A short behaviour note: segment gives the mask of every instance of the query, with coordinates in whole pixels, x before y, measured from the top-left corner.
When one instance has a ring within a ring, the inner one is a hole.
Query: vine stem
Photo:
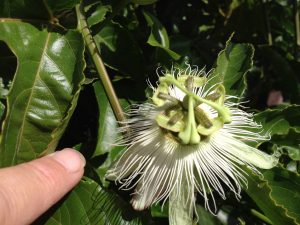
[[[80,5],[76,5],[76,11],[78,23],[78,27],[79,31],[81,31],[86,46],[91,56],[96,68],[98,74],[104,87],[106,93],[116,118],[119,122],[121,122],[125,120],[125,116],[119,101],[113,87],[108,74],[106,70],[103,62],[100,56],[100,54],[96,44],[86,21],[86,18],[83,11],[82,5],[78,4]]]

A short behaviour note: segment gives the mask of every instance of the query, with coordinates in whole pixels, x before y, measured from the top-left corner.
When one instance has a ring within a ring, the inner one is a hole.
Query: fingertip
[[[84,172],[85,160],[81,153],[73,149],[68,148],[35,160],[12,167],[1,169],[0,174],[0,224],[29,224],[38,216],[46,210],[61,198],[79,182]]]
[[[57,151],[47,157],[52,157],[55,161],[59,163],[70,173],[76,173],[83,170],[84,167],[86,163],[85,159],[81,153],[75,150],[70,148],[67,148],[59,151]]]

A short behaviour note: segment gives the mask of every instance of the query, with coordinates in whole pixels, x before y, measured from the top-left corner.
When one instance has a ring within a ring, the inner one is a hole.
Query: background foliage
[[[249,111],[257,112],[255,118],[271,135],[271,141],[256,144],[261,149],[269,153],[278,151],[282,153],[279,167],[263,172],[264,178],[249,174],[249,185],[239,202],[228,192],[227,200],[217,199],[219,212],[216,218],[204,210],[201,199],[197,200],[198,224],[276,224],[280,225],[300,224],[300,179],[299,175],[300,145],[300,92],[299,77],[300,61],[299,0],[280,0],[276,1],[262,0],[174,0],[170,1],[156,0],[84,0],[83,4],[88,25],[121,103],[124,108],[133,103],[146,101],[147,93],[146,78],[153,83],[157,80],[156,67],[170,68],[173,64],[182,65],[186,62],[210,69],[214,67],[224,80],[227,93],[243,95]],[[105,180],[104,175],[111,162],[122,152],[122,147],[112,147],[116,134],[117,122],[97,73],[92,59],[84,46],[84,41],[77,25],[75,6],[80,0],[1,0],[0,5],[0,102],[1,129],[0,167],[13,165],[30,160],[64,147],[74,147],[84,154],[87,160],[85,176],[77,187],[54,207],[37,220],[35,224],[113,224],[167,224],[167,209],[161,210],[159,205],[142,212],[133,211],[129,203],[130,193],[118,190],[116,185]],[[231,42],[225,43],[234,31]]]

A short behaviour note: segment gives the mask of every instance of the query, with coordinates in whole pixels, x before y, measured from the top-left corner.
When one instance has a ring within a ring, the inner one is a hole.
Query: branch
[[[76,8],[76,12],[78,20],[78,28],[81,32],[83,36],[85,43],[86,46],[91,56],[96,68],[98,75],[101,80],[107,95],[109,101],[114,112],[116,118],[119,122],[125,120],[124,112],[123,111],[115,92],[103,62],[100,56],[100,54],[86,21],[82,6],[77,4]]]

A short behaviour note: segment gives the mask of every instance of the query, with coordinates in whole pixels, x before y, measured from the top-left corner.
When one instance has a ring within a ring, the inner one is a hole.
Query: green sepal
[[[157,88],[155,91],[155,92],[152,98],[153,103],[157,105],[158,106],[163,106],[165,104],[165,100],[161,98],[158,97],[159,93],[169,94],[168,93],[168,89],[169,91],[168,85],[165,83],[161,83]]]
[[[207,128],[201,124],[200,123],[197,127],[197,132],[202,135],[207,136],[211,135],[213,133],[223,127],[223,123],[221,119],[219,118],[217,118],[212,121],[211,121],[213,125],[209,128]]]
[[[169,117],[163,114],[161,114],[156,117],[156,121],[160,127],[161,127],[174,132],[179,132],[184,128],[184,124],[183,120],[180,120],[178,121],[174,124],[170,124],[169,122],[173,115],[175,115],[176,112],[171,112]]]
[[[200,87],[204,85],[207,81],[207,78],[205,77],[192,76],[188,75],[182,75],[178,77],[177,78],[177,79],[180,83],[184,85],[185,83],[189,77],[193,77],[193,87]]]

